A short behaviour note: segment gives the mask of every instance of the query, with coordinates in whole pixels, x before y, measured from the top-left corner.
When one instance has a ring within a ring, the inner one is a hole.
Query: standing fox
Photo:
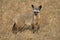
[[[34,7],[34,5],[32,5],[33,11],[34,12],[33,15],[33,21],[32,25],[33,33],[36,31],[38,31],[39,27],[39,22],[40,16],[39,18],[40,14],[39,13],[42,7],[41,5],[37,8]]]
[[[19,17],[15,22],[13,26],[13,30],[19,30],[20,28],[20,31],[27,29],[32,29],[33,33],[39,29],[39,13],[42,7],[41,5],[37,8],[34,7],[34,5],[31,5],[33,10],[33,13],[31,14],[27,14],[21,17],[20,15],[20,19]],[[28,27],[28,25],[29,25],[29,26]]]

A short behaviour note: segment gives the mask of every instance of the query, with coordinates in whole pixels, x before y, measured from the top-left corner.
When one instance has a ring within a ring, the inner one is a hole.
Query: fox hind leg
[[[17,30],[18,31],[16,27],[16,23],[15,22],[12,28],[12,32],[16,34],[17,34]]]

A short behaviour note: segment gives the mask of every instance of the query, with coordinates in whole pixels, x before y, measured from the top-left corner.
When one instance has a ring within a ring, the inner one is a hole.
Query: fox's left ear
[[[39,10],[41,10],[42,6],[41,4],[39,7]]]

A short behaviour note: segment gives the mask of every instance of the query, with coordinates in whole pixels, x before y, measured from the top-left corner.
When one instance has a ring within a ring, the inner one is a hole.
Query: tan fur
[[[36,15],[34,15],[34,25],[38,25],[39,23],[40,15],[38,14]]]

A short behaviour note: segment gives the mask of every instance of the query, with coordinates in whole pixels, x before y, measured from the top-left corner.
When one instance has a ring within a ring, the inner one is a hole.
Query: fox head
[[[36,15],[39,13],[42,7],[42,5],[41,5],[37,8],[34,7],[34,5],[31,5],[34,13]]]

